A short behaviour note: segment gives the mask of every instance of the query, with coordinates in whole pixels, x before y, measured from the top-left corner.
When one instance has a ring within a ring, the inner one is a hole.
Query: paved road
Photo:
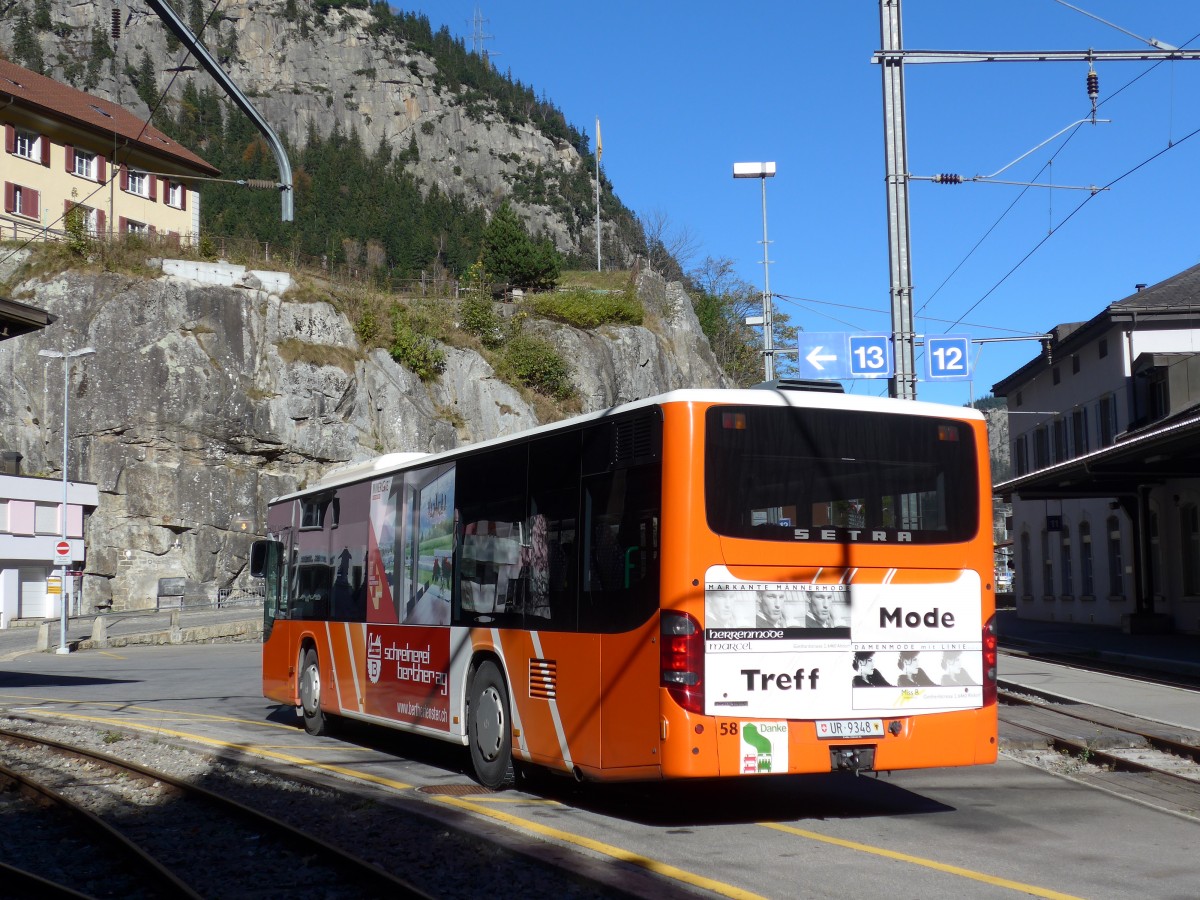
[[[465,757],[445,754],[445,746],[374,731],[353,731],[348,741],[306,736],[291,713],[263,699],[259,692],[259,644],[246,644],[141,646],[63,654],[27,654],[0,664],[0,707],[83,717],[104,728],[119,727],[199,740],[225,754],[253,753],[283,765],[301,765],[348,778],[358,773],[418,801],[432,814],[467,817],[478,828],[541,847],[571,847],[622,871],[651,869],[675,885],[697,886],[728,897],[842,897],[847,894],[895,897],[1194,897],[1196,824],[1143,808],[1004,758],[994,767],[902,773],[889,777],[816,776],[802,779],[750,779],[724,783],[576,788],[569,781],[549,781],[537,793],[453,797],[415,793],[414,787],[469,787]],[[1029,677],[1043,677],[1049,670],[1039,668]]]

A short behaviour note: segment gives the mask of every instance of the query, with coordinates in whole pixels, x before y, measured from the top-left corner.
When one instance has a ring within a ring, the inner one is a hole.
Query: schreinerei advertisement
[[[744,717],[829,720],[869,716],[889,716],[978,708],[982,703],[982,642],[979,599],[981,586],[976,572],[962,571],[955,580],[921,584],[895,583],[894,572],[857,572],[844,583],[775,583],[737,580],[723,567],[714,567],[707,573],[705,591],[705,711],[710,714]]]
[[[366,653],[367,679],[365,709],[368,713],[411,725],[449,731],[449,694],[450,628],[407,626],[379,626],[368,623]]]

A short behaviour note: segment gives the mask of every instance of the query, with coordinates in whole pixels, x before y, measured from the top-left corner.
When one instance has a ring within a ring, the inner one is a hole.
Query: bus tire
[[[299,680],[299,691],[302,716],[306,732],[313,735],[322,735],[329,733],[329,720],[320,707],[322,684],[318,656],[314,648],[309,647],[302,652]]]
[[[512,734],[508,693],[503,676],[494,661],[486,660],[477,669],[471,684],[468,712],[468,731],[471,759],[476,778],[484,786],[492,790],[505,790],[514,786],[515,778],[512,756]]]

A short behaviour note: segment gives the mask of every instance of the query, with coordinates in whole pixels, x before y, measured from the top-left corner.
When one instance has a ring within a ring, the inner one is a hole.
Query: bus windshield
[[[966,541],[975,536],[979,520],[976,452],[972,430],[967,424],[953,420],[848,410],[746,406],[715,406],[706,415],[705,460],[706,513],[710,529],[723,536],[758,540],[945,543]]]

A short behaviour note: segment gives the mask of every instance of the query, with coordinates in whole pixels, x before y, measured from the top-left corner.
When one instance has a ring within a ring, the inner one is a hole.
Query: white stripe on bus
[[[344,624],[346,635],[346,642],[358,707],[359,712],[365,711],[365,705],[363,693],[360,689],[360,683],[357,672],[357,668],[351,632],[351,623],[348,622]]]
[[[512,718],[512,727],[518,735],[519,754],[527,761],[531,759],[531,755],[529,751],[524,729],[521,723],[520,713],[514,697],[510,696],[510,714]],[[507,673],[510,669],[506,659],[500,633],[497,628],[490,629],[493,645],[500,658],[503,672]],[[508,677],[509,687],[511,696],[511,677]]]
[[[548,700],[555,730],[560,746],[560,751],[568,772],[573,771],[574,767],[565,733],[557,704],[557,690],[554,697]],[[538,631],[530,631],[536,655],[539,659],[544,658],[543,651],[540,642],[540,637]]]

